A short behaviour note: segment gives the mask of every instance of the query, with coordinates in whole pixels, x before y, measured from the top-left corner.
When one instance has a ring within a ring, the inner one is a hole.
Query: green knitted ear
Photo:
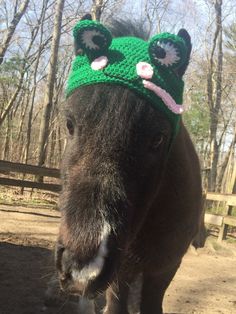
[[[155,36],[150,40],[149,47],[149,54],[152,61],[155,65],[159,66],[168,67],[166,68],[176,69],[182,65],[186,61],[187,55],[187,48],[185,43],[183,39],[176,35],[167,33],[163,33]]]
[[[85,53],[90,57],[95,58],[102,55],[106,54],[107,51],[111,43],[112,39],[111,33],[103,25],[98,22],[89,20],[83,20],[78,23],[75,27],[73,31],[75,48],[75,54],[78,55]]]

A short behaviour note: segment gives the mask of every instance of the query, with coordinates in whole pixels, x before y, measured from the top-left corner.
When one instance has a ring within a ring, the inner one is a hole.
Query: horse
[[[175,275],[188,248],[198,231],[200,218],[202,214],[202,193],[199,161],[192,142],[181,117],[183,106],[173,101],[180,98],[174,91],[182,88],[176,87],[180,83],[190,61],[191,39],[187,31],[182,28],[176,36],[168,33],[155,36],[148,42],[132,34],[121,34],[115,39],[107,28],[87,15],[74,28],[76,58],[68,81],[67,96],[65,111],[68,140],[61,166],[62,188],[59,203],[61,219],[55,257],[60,284],[63,290],[70,294],[80,295],[87,299],[93,299],[104,293],[106,297],[106,304],[103,314],[129,314],[128,301],[133,282],[141,275],[142,281],[139,309],[141,314],[163,314],[163,299],[166,290]],[[153,87],[154,83],[162,87],[159,91]]]

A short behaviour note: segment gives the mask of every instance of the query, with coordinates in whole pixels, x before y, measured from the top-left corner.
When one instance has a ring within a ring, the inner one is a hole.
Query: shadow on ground
[[[0,242],[0,314],[54,314],[58,313],[65,314],[71,314],[76,313],[75,309],[78,304],[68,301],[67,296],[62,296],[60,300],[48,308],[44,306],[46,288],[49,280],[53,273],[54,268],[53,261],[53,255],[51,250],[43,247],[26,246],[22,245],[4,242]]]

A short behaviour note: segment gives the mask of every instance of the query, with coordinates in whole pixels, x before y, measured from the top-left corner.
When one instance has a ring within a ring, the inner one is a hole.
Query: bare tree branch
[[[14,33],[17,26],[25,12],[28,6],[29,2],[29,0],[25,0],[21,5],[18,12],[16,12],[17,2],[16,3],[15,9],[14,16],[7,30],[2,43],[0,47],[0,65],[3,61],[3,59],[10,42],[11,39]]]

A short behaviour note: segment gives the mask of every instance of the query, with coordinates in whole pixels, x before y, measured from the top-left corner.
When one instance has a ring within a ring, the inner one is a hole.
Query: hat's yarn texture
[[[66,92],[67,98],[76,89],[82,86],[103,83],[121,85],[135,92],[140,96],[146,99],[157,109],[166,115],[172,125],[173,135],[176,135],[179,125],[180,114],[183,110],[181,105],[182,101],[184,84],[181,78],[176,75],[175,70],[185,62],[187,51],[186,45],[183,39],[179,36],[167,33],[159,34],[155,36],[148,42],[136,37],[122,37],[113,39],[109,31],[101,23],[89,20],[82,20],[74,28],[73,32],[75,43],[75,50],[76,56],[73,62],[71,71],[68,79]]]

